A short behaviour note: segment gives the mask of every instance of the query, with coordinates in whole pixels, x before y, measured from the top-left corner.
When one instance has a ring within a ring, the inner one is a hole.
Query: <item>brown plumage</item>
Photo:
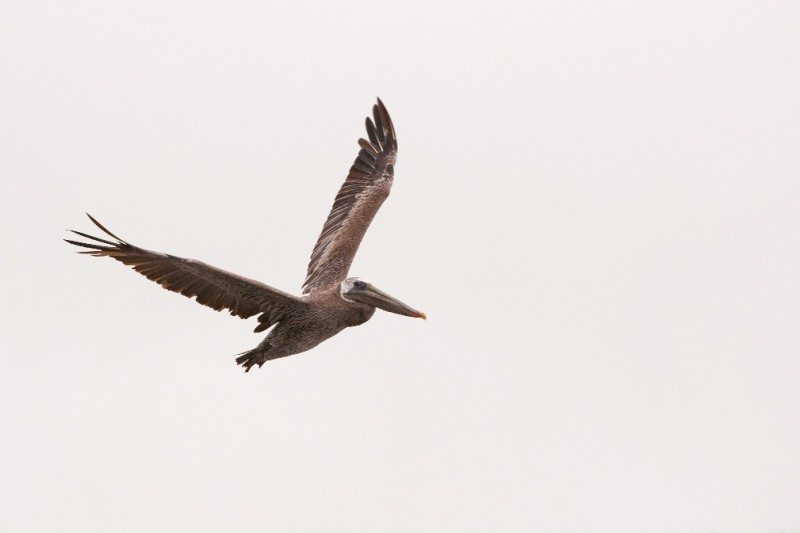
[[[369,117],[365,120],[369,140],[359,139],[360,151],[336,197],[330,213],[312,253],[305,282],[303,286],[303,293],[308,293],[317,288],[341,281],[345,278],[366,230],[380,207],[389,194],[393,179],[397,150],[397,142],[392,122],[383,104],[379,101],[373,108],[375,125]]]
[[[77,231],[72,232],[94,242],[85,242],[65,239],[68,243],[88,249],[79,253],[100,257],[110,257],[127,265],[168,290],[182,294],[218,311],[225,309],[235,316],[246,318],[258,315],[257,333],[274,327],[257,347],[242,354],[235,360],[248,371],[255,364],[262,365],[265,361],[306,351],[345,328],[365,323],[374,313],[376,307],[402,315],[425,318],[424,314],[411,308],[365,281],[355,278],[345,279],[356,252],[369,225],[391,189],[397,150],[397,143],[393,123],[379,98],[373,109],[374,122],[367,117],[366,127],[369,140],[359,139],[360,151],[337,195],[330,213],[312,253],[301,296],[294,296],[257,281],[240,276],[198,261],[143,249],[117,237],[90,215],[89,219],[113,241]]]

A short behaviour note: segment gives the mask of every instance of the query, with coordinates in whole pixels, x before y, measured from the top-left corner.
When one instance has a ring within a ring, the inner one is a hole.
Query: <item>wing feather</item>
[[[96,242],[84,242],[65,239],[69,243],[90,250],[79,252],[98,257],[109,257],[128,265],[138,272],[166,289],[195,299],[199,303],[218,311],[226,308],[232,315],[247,318],[260,314],[255,332],[264,330],[288,316],[299,312],[306,302],[301,299],[273,288],[260,282],[237,275],[196,260],[183,258],[164,253],[147,250],[131,244],[114,235],[90,215],[88,215],[92,222],[107,235],[113,238],[116,242],[111,241],[73,230],[71,232]]]
[[[397,151],[397,141],[392,121],[383,103],[378,99],[373,108],[373,120],[368,117],[365,122],[368,139],[358,139],[360,150],[347,176],[336,197],[330,213],[311,255],[306,278],[303,287],[303,294],[337,284],[345,279],[356,252],[368,227],[384,200],[388,197],[392,183]]]

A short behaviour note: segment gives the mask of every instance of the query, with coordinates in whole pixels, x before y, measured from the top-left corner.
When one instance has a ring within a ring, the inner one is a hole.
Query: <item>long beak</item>
[[[411,317],[426,319],[425,313],[416,310],[404,303],[371,285],[364,289],[349,292],[348,296],[367,304],[384,310],[390,312]]]

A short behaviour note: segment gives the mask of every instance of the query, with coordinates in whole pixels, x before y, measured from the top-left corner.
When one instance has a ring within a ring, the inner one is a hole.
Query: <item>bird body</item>
[[[317,291],[301,298],[309,305],[298,307],[298,313],[287,317],[277,324],[257,347],[239,355],[237,362],[244,365],[262,362],[269,360],[289,356],[309,350],[348,327],[358,326],[370,320],[376,308],[356,301],[346,300],[341,296],[338,285],[335,289]]]
[[[90,249],[80,253],[112,258],[125,264],[168,290],[192,297],[199,303],[217,310],[227,309],[231,315],[247,318],[258,315],[259,324],[254,332],[269,331],[263,341],[253,349],[239,354],[236,360],[248,372],[256,363],[259,367],[267,361],[307,351],[346,328],[362,324],[371,318],[376,308],[411,317],[426,318],[424,314],[381,291],[370,283],[355,277],[347,278],[348,271],[367,228],[390,191],[394,176],[397,148],[394,126],[380,98],[373,108],[373,120],[366,118],[367,139],[359,139],[360,150],[337,196],[312,253],[301,296],[294,296],[254,280],[242,277],[199,261],[143,249],[117,237],[90,215],[90,220],[111,239],[97,237],[73,230],[77,234],[94,242],[65,240],[71,244]]]

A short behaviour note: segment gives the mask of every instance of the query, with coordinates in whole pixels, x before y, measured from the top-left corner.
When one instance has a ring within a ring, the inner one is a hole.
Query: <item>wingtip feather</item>
[[[121,243],[126,244],[130,244],[125,241],[114,234],[105,227],[90,214],[87,212],[86,214],[91,221],[99,228],[104,232],[110,236],[116,239]]]

